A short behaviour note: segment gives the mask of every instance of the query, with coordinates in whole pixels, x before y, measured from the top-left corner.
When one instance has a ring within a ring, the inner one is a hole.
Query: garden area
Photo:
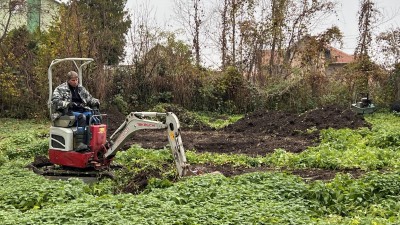
[[[324,225],[357,224],[385,225],[400,224],[400,114],[391,111],[400,112],[400,72],[398,39],[399,29],[395,27],[379,33],[371,30],[377,23],[375,12],[380,12],[371,1],[361,1],[358,22],[358,42],[353,55],[338,54],[346,39],[335,24],[311,35],[313,24],[319,24],[321,15],[336,15],[333,1],[271,1],[271,7],[266,7],[264,1],[210,1],[212,8],[203,8],[201,1],[175,1],[187,15],[175,15],[185,20],[176,31],[153,23],[151,9],[138,7],[134,12],[127,11],[126,1],[106,1],[102,0],[80,1],[72,0],[43,11],[48,1],[9,1],[5,6],[0,54],[0,224],[71,224],[75,225],[100,224],[219,224],[320,224]],[[67,113],[67,105],[71,106],[71,96],[58,107],[52,96],[53,88],[67,81],[70,70],[79,72],[79,82],[97,99],[102,123],[85,133],[74,127],[51,129],[50,118],[57,109]],[[47,164],[51,153],[60,159],[58,168],[77,171],[88,165],[106,170],[108,177],[95,177],[89,182],[81,177],[60,177],[38,174],[32,168]],[[130,112],[173,112],[179,120],[180,127],[162,120],[142,123],[142,127],[155,128],[135,131],[131,137],[129,129],[121,128]],[[11,26],[10,21],[21,13],[26,13],[28,20],[37,5],[41,12],[57,15],[43,27]],[[174,160],[179,154],[170,154],[183,146],[191,174],[182,178]],[[373,104],[377,111],[372,114],[359,115],[350,108],[352,103]],[[112,138],[115,132],[128,140],[124,144]],[[57,63],[72,58],[82,62]],[[87,146],[82,149],[77,148],[79,141]],[[170,132],[157,128],[169,128]],[[85,162],[76,163],[75,158]]]
[[[27,167],[37,156],[47,156],[49,121],[7,119],[1,117],[0,140],[0,167],[2,188],[0,192],[0,218],[3,224],[396,224],[400,223],[399,208],[400,187],[399,158],[400,137],[398,116],[388,112],[379,112],[369,115],[358,115],[348,108],[331,105],[297,114],[278,111],[258,111],[242,115],[214,115],[189,112],[178,108],[174,108],[182,126],[182,138],[190,168],[200,171],[198,175],[179,178],[168,146],[167,136],[163,130],[139,130],[116,155],[114,163],[122,166],[115,174],[115,179],[102,179],[93,183],[86,183],[77,177],[67,180],[52,180],[34,173]],[[107,114],[108,136],[114,131],[126,116],[110,109],[103,112]]]

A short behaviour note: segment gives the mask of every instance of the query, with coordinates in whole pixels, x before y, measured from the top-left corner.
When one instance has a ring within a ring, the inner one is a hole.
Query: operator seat
[[[62,127],[67,128],[65,127],[70,127],[74,126],[75,120],[76,122],[75,116],[67,115],[63,115],[53,121],[53,126],[60,127]]]

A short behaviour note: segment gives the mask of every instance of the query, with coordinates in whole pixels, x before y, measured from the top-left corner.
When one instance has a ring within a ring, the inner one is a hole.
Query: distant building
[[[340,50],[328,45],[324,49],[314,60],[310,61],[314,67],[319,68],[318,70],[328,75],[336,72],[343,68],[346,65],[354,61],[354,56],[346,53]],[[308,52],[307,45],[299,45],[296,55],[291,62],[291,67],[303,67],[302,63],[303,54]],[[262,65],[268,65],[270,61],[271,55],[271,50],[262,50]],[[283,58],[275,58],[276,63],[283,62]],[[280,65],[275,65],[278,66]]]
[[[354,55],[350,55],[342,51],[331,46],[327,46],[325,49],[325,59],[328,63],[328,67],[326,69],[326,73],[328,74],[332,74],[338,71],[344,67],[346,65],[354,61]]]
[[[47,30],[51,23],[57,19],[58,17],[60,2],[53,0],[0,0],[0,29],[1,35],[6,28],[7,22],[9,21],[8,31],[25,25],[31,33],[37,29],[43,30]]]

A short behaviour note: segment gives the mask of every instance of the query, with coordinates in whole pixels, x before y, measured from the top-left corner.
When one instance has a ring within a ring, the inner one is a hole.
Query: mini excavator
[[[179,120],[175,114],[171,112],[162,113],[158,112],[131,112],[115,132],[107,139],[107,124],[103,123],[103,119],[107,116],[87,107],[88,110],[92,110],[93,114],[88,120],[87,126],[83,127],[77,127],[75,116],[66,115],[62,115],[55,119],[52,117],[52,125],[50,128],[50,135],[48,155],[48,162],[32,165],[30,166],[34,172],[45,176],[66,177],[110,177],[111,163],[116,154],[127,140],[132,136],[135,131],[146,129],[166,129],[171,151],[176,165],[177,171],[179,177],[185,176],[194,174],[190,170],[186,160],[185,152],[182,144]],[[82,68],[94,60],[91,58],[65,58],[52,60],[48,70],[49,86],[49,94],[48,107],[50,110],[50,118],[54,113],[51,100],[52,98],[52,70],[53,66],[59,63],[67,61],[73,62],[78,72],[79,79],[79,83],[82,84]],[[87,149],[79,149],[77,144],[83,141],[87,145]],[[155,117],[164,119],[163,122],[150,119]]]

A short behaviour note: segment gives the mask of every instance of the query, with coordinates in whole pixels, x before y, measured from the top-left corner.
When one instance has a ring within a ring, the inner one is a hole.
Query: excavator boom
[[[105,158],[110,159],[114,157],[117,152],[123,145],[133,134],[136,131],[146,129],[166,129],[169,142],[171,148],[171,152],[175,161],[177,169],[179,176],[185,176],[189,171],[189,166],[187,163],[185,153],[183,146],[181,137],[180,124],[178,119],[174,113],[170,112],[165,113],[153,112],[131,112],[126,118],[119,128],[110,136],[109,147],[104,155]],[[153,118],[156,117],[165,117],[165,122],[163,122],[146,119],[144,118]]]

